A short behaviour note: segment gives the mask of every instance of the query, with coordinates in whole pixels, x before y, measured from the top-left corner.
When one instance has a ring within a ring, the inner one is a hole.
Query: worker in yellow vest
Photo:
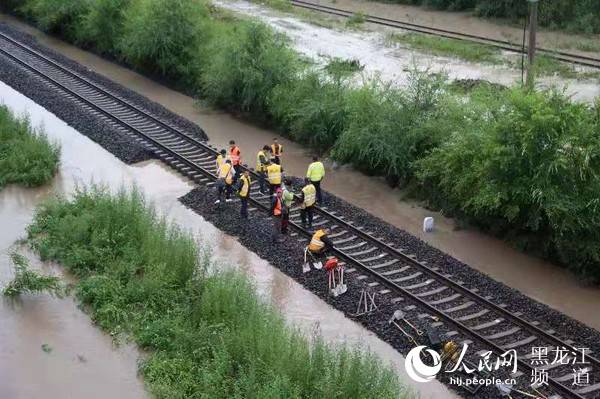
[[[322,162],[319,161],[318,157],[313,157],[313,162],[309,165],[306,176],[314,186],[316,190],[316,203],[322,203],[321,187],[320,186],[321,182],[325,175],[325,170]]]
[[[269,156],[268,154],[270,150],[269,146],[264,145],[262,149],[257,154],[256,167],[255,169],[259,177],[259,185],[261,193],[265,193],[266,189],[265,185],[267,168],[269,160]]]
[[[283,145],[279,144],[277,138],[273,138],[273,142],[271,146],[271,153],[275,164],[281,165],[281,160],[280,158],[283,151]]]
[[[308,218],[308,228],[312,230],[313,214],[313,208],[316,201],[316,188],[307,177],[305,180],[305,184],[300,195],[301,205],[300,204],[301,209],[300,211],[302,226],[306,228],[306,223]]]
[[[228,158],[220,167],[217,176],[217,184],[218,198],[215,202],[215,204],[220,204],[223,193],[225,191],[225,199],[227,203],[231,201],[230,197],[232,189],[234,170],[232,166],[231,162]]]
[[[309,251],[314,254],[322,254],[329,248],[333,248],[333,244],[328,235],[329,231],[326,229],[320,229],[314,233],[308,246]]]
[[[216,161],[216,173],[218,174],[220,168],[223,163],[225,162],[226,158],[226,150],[224,149],[223,148],[217,156]]]
[[[250,187],[252,183],[249,172],[246,168],[239,180],[239,191],[238,193],[240,198],[241,206],[240,214],[242,218],[247,219],[248,217],[248,200],[250,196]]]
[[[273,194],[277,188],[280,188],[282,180],[283,169],[280,165],[273,163],[269,162],[267,168],[267,178],[269,182],[270,188],[270,196],[273,196]]]

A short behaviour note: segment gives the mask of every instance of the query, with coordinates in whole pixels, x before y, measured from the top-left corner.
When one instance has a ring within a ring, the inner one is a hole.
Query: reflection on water
[[[288,320],[310,333],[318,325],[324,338],[333,343],[347,342],[368,348],[396,367],[400,375],[404,375],[403,357],[391,347],[357,324],[349,320],[253,253],[248,251],[233,238],[224,234],[200,217],[180,204],[176,199],[194,187],[159,161],[150,161],[131,166],[125,165],[103,149],[27,99],[0,83],[1,100],[14,110],[29,110],[33,124],[44,123],[50,138],[58,140],[63,149],[59,174],[50,187],[35,189],[25,189],[12,186],[0,191],[0,252],[0,283],[10,280],[12,271],[6,253],[16,239],[22,236],[36,204],[54,193],[69,195],[77,185],[91,180],[104,183],[114,191],[125,185],[137,184],[156,205],[157,210],[196,234],[199,241],[210,243],[215,257],[223,263],[232,259],[255,280],[258,290],[284,313]],[[0,398],[146,398],[142,383],[136,376],[136,359],[140,354],[131,346],[114,349],[110,339],[91,324],[88,316],[79,311],[71,298],[59,299],[42,295],[25,298],[18,303],[0,302],[0,380],[8,376],[7,383],[0,381]],[[438,382],[415,386],[423,398],[456,397]],[[34,259],[32,266],[54,274],[60,273],[60,269],[54,265],[40,262]],[[52,349],[48,354],[40,347],[45,344]]]

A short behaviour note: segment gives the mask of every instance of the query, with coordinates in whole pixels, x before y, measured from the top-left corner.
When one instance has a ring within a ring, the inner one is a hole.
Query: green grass
[[[49,182],[57,171],[60,159],[60,150],[58,145],[50,142],[42,129],[34,129],[27,117],[17,117],[5,105],[0,105],[0,189],[5,185],[13,183],[29,187],[39,186]]]
[[[346,19],[346,25],[349,27],[356,28],[360,26],[365,23],[367,19],[366,15],[362,12],[355,12],[357,13],[353,13],[350,17]]]
[[[99,187],[77,192],[72,200],[54,199],[40,206],[28,231],[29,241],[43,258],[56,260],[79,278],[75,288],[77,297],[89,311],[95,323],[114,336],[127,335],[149,354],[139,368],[150,391],[157,398],[372,398],[408,398],[395,373],[370,354],[349,348],[330,348],[319,337],[308,338],[295,329],[288,327],[280,314],[259,297],[246,275],[236,271],[216,271],[207,254],[199,249],[191,235],[157,216],[138,191],[121,191],[114,196]]]
[[[500,52],[494,47],[454,39],[442,38],[416,33],[410,33],[402,34],[392,33],[388,35],[388,41],[397,43],[401,43],[411,48],[420,50],[435,55],[455,57],[466,61],[482,63],[500,64],[503,62],[500,56]]]
[[[43,292],[47,292],[53,295],[62,296],[64,292],[64,287],[58,277],[42,275],[35,271],[29,269],[29,264],[27,258],[17,253],[11,253],[10,257],[15,269],[15,277],[6,285],[2,291],[2,295],[9,297],[16,297],[22,294],[38,294]]]

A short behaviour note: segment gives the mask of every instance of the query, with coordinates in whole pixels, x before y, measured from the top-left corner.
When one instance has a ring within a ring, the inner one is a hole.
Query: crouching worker
[[[215,202],[215,204],[220,204],[222,197],[224,191],[225,193],[226,203],[231,201],[230,197],[232,190],[233,177],[235,173],[230,160],[228,158],[225,162],[220,165],[217,176],[217,190],[218,198]]]
[[[333,243],[328,236],[329,232],[327,229],[321,229],[316,231],[313,235],[308,247],[308,250],[314,255],[323,255],[328,249],[333,248]]]

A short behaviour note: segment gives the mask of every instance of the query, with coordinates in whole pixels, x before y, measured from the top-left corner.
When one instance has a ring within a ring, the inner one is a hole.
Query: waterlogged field
[[[79,279],[74,288],[77,298],[86,306],[96,324],[114,336],[128,335],[149,354],[141,365],[141,371],[151,392],[158,398],[203,397],[305,397],[408,398],[395,373],[370,354],[347,348],[330,349],[319,337],[308,338],[286,325],[281,315],[260,299],[246,275],[233,271],[217,272],[191,235],[157,216],[138,191],[122,191],[115,195],[96,187],[77,192],[71,200],[57,198],[40,205],[28,230],[29,241],[42,258],[56,260]]]
[[[5,106],[0,104],[0,189],[7,184],[14,183],[29,187],[40,186],[51,180],[57,170],[60,159],[60,148],[48,140],[42,129],[33,128],[26,116],[19,117],[15,115]]]
[[[525,249],[562,264],[590,281],[600,282],[600,209],[598,202],[600,187],[600,102],[590,105],[574,103],[564,93],[549,91],[531,92],[518,88],[501,89],[494,86],[485,86],[457,93],[442,76],[413,71],[407,84],[401,86],[371,78],[357,79],[354,68],[339,68],[339,60],[320,68],[291,49],[287,38],[258,22],[240,18],[199,0],[168,1],[164,0],[101,0],[87,3],[76,0],[26,0],[15,10],[42,28],[101,53],[123,60],[138,70],[165,78],[220,107],[235,111],[272,126],[295,140],[370,174],[384,176],[392,183],[410,186],[416,195],[450,215],[460,217]]]

